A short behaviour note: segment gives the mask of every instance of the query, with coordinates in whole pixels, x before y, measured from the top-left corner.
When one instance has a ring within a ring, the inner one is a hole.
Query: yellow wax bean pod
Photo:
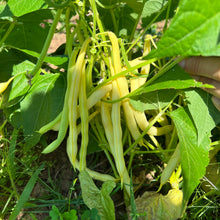
[[[112,85],[113,84],[109,83],[105,85],[104,85],[100,88],[99,89],[94,91],[88,98],[87,103],[88,109],[92,108],[92,107],[100,101],[106,94],[112,90]],[[41,128],[40,127],[39,133],[43,134],[50,130],[59,131],[61,122],[62,111],[55,119]],[[79,117],[79,105],[77,108],[77,113]]]
[[[104,102],[101,102],[101,117],[103,126],[105,131],[106,137],[108,141],[109,145],[112,155],[115,155],[114,148],[114,140],[113,127],[111,119],[110,111],[109,106],[109,104]]]
[[[125,115],[126,120],[128,128],[132,136],[135,140],[139,138],[141,134],[140,133],[136,122],[134,117],[133,110],[130,104],[128,99],[126,99],[122,101],[122,104]],[[113,75],[118,73],[122,71],[121,67],[120,54],[119,48],[118,41],[117,37],[111,32],[108,33],[109,37],[112,44],[113,64],[110,65],[110,69],[112,66],[111,74]],[[121,76],[116,79],[118,90],[119,88],[119,97],[123,97],[129,94],[128,84],[126,78],[123,76]]]
[[[122,132],[120,116],[120,102],[117,102],[112,104],[112,109],[111,116],[113,128],[114,142],[114,157],[117,169],[121,179],[121,183],[123,184],[124,182],[127,193],[130,195],[130,190],[129,188],[130,180],[127,169],[125,165],[125,163],[123,153],[122,136]],[[112,100],[116,100],[120,98],[120,94],[119,94],[117,82],[115,80],[111,83],[113,84],[112,95]]]
[[[69,62],[67,76],[67,87],[65,95],[64,104],[63,109],[61,114],[60,125],[57,139],[50,144],[44,149],[42,153],[46,153],[45,154],[49,153],[53,151],[58,147],[59,147],[65,137],[68,127],[68,111],[69,113],[68,104],[70,94],[70,90],[72,78],[72,73],[75,68],[75,62],[78,51],[78,49],[74,49],[72,53]],[[47,126],[43,128],[42,128],[41,132],[45,132],[50,128]],[[54,120],[49,126],[52,125],[51,128],[53,125]],[[55,120],[56,122],[56,119]]]
[[[81,132],[82,136],[81,141],[81,145],[79,157],[80,157],[80,165],[79,170],[81,171],[85,169],[86,167],[86,162],[87,148],[89,139],[88,128],[89,121],[88,120],[88,106],[86,94],[86,83],[85,70],[85,66],[84,64],[82,69],[81,76],[81,83],[79,97],[80,116],[81,120]]]
[[[72,149],[68,149],[71,151],[72,160],[71,160],[74,166],[78,150],[77,141],[78,137],[77,128],[77,123],[78,113],[77,109],[79,93],[81,82],[80,84],[81,78],[81,76],[83,68],[85,68],[85,58],[86,52],[88,45],[91,40],[90,38],[86,39],[83,44],[72,72],[72,78],[70,90],[70,95],[68,103],[68,107],[69,111],[68,113],[69,129],[69,140],[71,148]]]
[[[13,77],[11,77],[8,81],[0,83],[0,94],[4,92],[7,88],[8,86],[15,77],[14,75]]]
[[[96,90],[89,96],[87,101],[88,109],[92,108],[95,104],[109,92],[112,90],[112,85],[113,84],[109,83],[105,85],[104,85],[100,88],[97,90]]]
[[[150,53],[151,49],[151,44],[152,36],[148,34],[145,36],[144,43],[143,57]],[[141,74],[146,75],[148,75],[150,70],[150,64],[148,64],[144,66],[141,69]],[[147,77],[143,77],[142,79],[141,76],[138,80],[139,82],[139,86],[143,85],[146,81]]]
[[[122,185],[124,183],[127,194],[130,195],[130,190],[129,183],[130,185],[130,180],[127,169],[125,165],[125,163],[123,153],[122,136],[122,132],[120,116],[120,102],[116,102],[112,104],[112,108],[111,117],[113,129],[114,141],[114,157],[116,165],[121,181]],[[112,50],[113,64],[113,66],[111,61],[110,63],[110,68],[111,74],[112,76],[120,72],[121,72],[121,68],[120,53],[119,49],[118,40],[115,34],[111,32],[107,32],[112,45]],[[118,79],[112,81],[112,100],[116,100],[120,98],[120,90],[118,84]]]

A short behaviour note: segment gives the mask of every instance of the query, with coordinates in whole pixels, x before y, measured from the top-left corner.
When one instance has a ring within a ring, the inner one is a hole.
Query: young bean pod
[[[69,62],[67,76],[67,89],[65,95],[64,104],[62,112],[60,126],[57,139],[50,144],[44,149],[42,153],[46,154],[51,152],[55,150],[58,146],[59,147],[65,137],[68,127],[68,111],[69,113],[68,104],[70,94],[70,90],[72,78],[72,71],[74,70],[75,66],[75,62],[78,51],[78,49],[74,49],[72,53]]]
[[[70,144],[67,146],[72,148],[67,151],[71,152],[71,160],[74,166],[78,150],[77,139],[78,139],[77,126],[77,117],[78,119],[77,107],[79,94],[81,78],[82,71],[85,65],[85,56],[87,48],[88,45],[91,39],[89,38],[85,40],[83,44],[72,72],[72,78],[70,90],[70,96],[68,102],[68,106],[69,110],[68,114],[69,128],[69,140]]]

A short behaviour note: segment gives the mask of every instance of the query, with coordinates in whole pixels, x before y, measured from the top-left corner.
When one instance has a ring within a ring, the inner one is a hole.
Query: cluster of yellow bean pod
[[[86,170],[93,178],[104,181],[109,180],[117,181],[118,179],[110,175],[98,173],[87,168],[86,162],[87,148],[89,140],[89,122],[96,116],[100,115],[106,138],[109,146],[109,150],[113,157],[120,180],[128,195],[130,194],[130,179],[124,158],[124,153],[122,137],[123,137],[123,132],[121,124],[121,116],[125,115],[126,124],[131,135],[135,141],[140,139],[139,143],[140,145],[144,142],[140,138],[142,129],[143,132],[149,125],[149,123],[144,112],[139,112],[130,105],[129,98],[121,99],[144,84],[150,69],[149,65],[142,67],[141,72],[144,78],[132,76],[129,81],[125,76],[114,77],[125,68],[121,61],[119,45],[118,39],[112,31],[105,34],[109,37],[111,51],[107,57],[109,69],[113,80],[109,80],[89,95],[87,97],[86,72],[86,65],[93,65],[88,63],[86,57],[89,44],[92,40],[87,38],[80,49],[74,49],[70,57],[67,76],[67,88],[65,96],[63,111],[60,114],[54,121],[40,129],[39,133],[43,133],[53,128],[59,129],[57,139],[45,148],[43,153],[50,153],[58,147],[64,139],[69,128],[69,133],[67,141],[67,153],[70,161],[75,169],[78,169],[79,171]],[[151,136],[165,135],[171,131],[172,125],[166,125],[162,127],[152,126],[147,133]],[[150,41],[148,38],[145,42],[143,55],[150,52]],[[130,65],[134,66],[143,61],[137,58],[136,60],[130,61]],[[78,139],[81,131],[81,145],[79,149],[78,145]],[[121,111],[123,108],[123,114]]]

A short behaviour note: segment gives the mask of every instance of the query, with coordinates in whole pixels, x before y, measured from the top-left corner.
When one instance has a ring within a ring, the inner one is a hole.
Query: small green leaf
[[[86,210],[81,217],[81,220],[101,220],[100,216],[98,214],[98,210],[94,208],[90,209],[92,210]]]
[[[141,17],[142,19],[143,20],[148,17],[149,17],[153,14],[160,11],[163,7],[167,4],[168,0],[149,0],[145,2],[142,13]]]
[[[51,218],[51,220],[59,220],[57,219],[63,220],[60,211],[59,213],[59,209],[54,205],[53,204],[52,209],[49,213],[49,215]]]
[[[82,191],[82,196],[85,203],[91,210],[93,208],[97,209],[101,219],[110,220],[114,220],[115,218],[115,213],[113,201],[109,195],[115,186],[115,182],[111,181],[106,181],[102,186],[101,190],[100,191],[94,183],[92,179],[86,171],[81,171],[79,175],[80,183]]]
[[[200,56],[198,55],[207,56],[220,56],[220,44],[219,40],[220,28],[220,1],[206,0],[182,0],[179,5],[179,9],[176,15],[171,22],[169,28],[165,33],[162,38],[158,43],[158,49],[152,52],[146,57],[147,59],[155,57],[160,58],[168,56],[174,56],[178,55],[187,56]]]
[[[31,0],[33,1],[27,0],[9,0],[8,3],[10,9],[15,16],[19,17],[23,15],[37,10],[41,8],[45,2],[43,1],[45,0]]]
[[[72,210],[69,211],[71,212],[66,212],[62,214],[63,219],[66,220],[77,220],[78,219],[76,210],[72,209]]]

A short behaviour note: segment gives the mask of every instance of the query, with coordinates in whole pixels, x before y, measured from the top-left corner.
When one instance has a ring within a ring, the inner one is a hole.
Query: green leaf
[[[137,219],[156,220],[172,220],[179,219],[181,216],[181,208],[183,195],[181,190],[173,189],[171,189],[168,193],[168,194],[164,196],[162,194],[151,191],[146,191],[142,196],[137,198],[135,201],[137,207],[137,211],[140,217],[140,218]],[[128,211],[130,215],[130,213],[131,207],[128,207]],[[131,218],[134,219],[136,218]]]
[[[5,51],[5,50],[0,53],[0,67],[1,65],[0,72],[0,82],[4,82],[8,80],[12,75],[13,70],[13,66],[17,65],[22,62],[27,59],[26,58],[23,53],[20,52],[16,50],[12,49],[11,49],[7,51]]]
[[[220,46],[219,42],[220,30],[220,1],[204,0],[182,0],[179,5],[179,9],[177,13],[172,20],[168,29],[165,33],[162,38],[158,43],[158,49],[150,53],[146,58],[148,59],[154,57],[160,58],[168,56],[174,56],[178,55],[189,56],[194,56],[198,55],[207,56],[220,56]]]
[[[177,95],[178,91],[172,89],[160,90],[146,93],[142,93],[144,94],[132,97],[131,96],[130,103],[136,110],[143,112],[146,110],[150,110],[161,109],[168,105],[171,100]]]
[[[72,210],[69,211],[71,212],[66,212],[62,214],[63,219],[66,220],[77,220],[78,219],[76,210],[72,209]]]
[[[2,101],[1,107],[3,108],[7,108],[17,104],[23,97],[26,93],[30,87],[30,85],[26,76],[27,72],[32,70],[35,66],[34,64],[27,60],[19,64],[13,66],[13,70],[12,75],[15,76],[16,76],[13,80],[10,86],[10,89],[7,89],[3,96]]]
[[[198,139],[198,144],[200,145],[203,140],[204,137],[208,135],[211,136],[211,131],[220,121],[220,111],[217,110],[214,106],[211,100],[211,95],[204,91],[199,89],[188,91],[185,92],[189,110],[192,117],[195,125],[197,129]]]
[[[58,66],[62,65],[68,62],[68,57],[64,55],[60,56],[46,56],[44,59],[45,62]],[[37,52],[25,49],[15,48],[16,49],[25,53],[34,57],[39,58],[40,54],[41,53],[37,53]]]
[[[205,85],[192,79],[192,77],[181,68],[177,64],[176,66],[169,70],[164,74],[155,80],[150,84],[146,86],[143,86],[136,95],[130,97],[130,102],[133,107],[138,110],[143,112],[144,111],[148,109],[157,109],[165,107],[175,96],[176,94],[181,92],[178,90],[186,89],[194,87],[210,87],[207,85]]]
[[[101,190],[98,189],[94,183],[92,179],[86,171],[81,171],[79,175],[81,190],[82,188],[82,196],[85,203],[90,209],[94,208],[97,209],[101,219],[110,220],[114,220],[115,218],[115,213],[113,201],[109,195],[115,186],[115,182],[111,181],[107,181],[103,183]]]
[[[158,12],[167,4],[168,0],[149,0],[145,2],[141,16],[141,18],[144,23],[145,24],[149,24],[146,22],[150,21],[147,19],[152,15]]]
[[[144,5],[142,15],[141,13],[142,27],[144,28],[149,25],[152,21],[152,20],[156,18],[157,19],[153,22],[158,22],[167,19],[167,10],[164,10],[168,7],[167,3],[170,4],[170,9],[168,18],[172,18],[174,15],[177,7],[179,3],[179,0],[173,0],[168,3],[168,1],[160,0],[147,0]],[[157,18],[155,17],[159,14],[157,13],[161,13]]]
[[[43,168],[44,165],[41,165],[33,174],[25,187],[19,199],[10,216],[8,219],[10,220],[14,220],[18,218],[17,217],[24,205],[28,200],[31,193],[33,189],[38,177],[40,173]]]
[[[196,87],[201,87],[214,88],[211,86],[205,85],[192,79],[192,77],[181,68],[180,69],[179,65],[177,65],[175,66],[166,72],[166,73],[159,77],[150,84],[146,86],[143,86],[138,93],[138,95],[144,93],[150,92],[163,89],[184,89]]]
[[[40,75],[31,88],[28,93],[25,97],[20,104],[23,123],[23,128],[24,134],[28,136],[33,134],[33,132],[39,130],[43,126],[47,124],[51,121],[55,119],[58,114],[62,111],[64,100],[65,92],[65,88],[66,84],[63,76],[59,74],[47,74],[45,75]]]
[[[101,219],[99,215],[98,214],[98,210],[94,208],[90,209],[92,210],[87,210],[82,214],[81,219],[82,220],[100,220]]]
[[[198,139],[197,130],[194,123],[191,115],[187,109],[182,107],[170,113],[170,115],[176,127],[179,140],[181,160],[181,165],[183,176],[183,191],[184,195],[183,199],[185,206],[189,198],[199,183],[200,179],[205,174],[206,168],[209,162],[209,143],[210,145],[209,135],[204,135],[202,142],[198,145]],[[201,108],[197,114],[203,113]]]
[[[13,0],[9,0],[8,3],[9,7],[13,14],[17,17],[19,17],[23,15],[37,10],[41,8],[45,2],[44,0]]]
[[[9,7],[8,4],[6,5],[0,5],[0,18],[3,20],[10,21],[12,22],[13,20],[12,16],[13,18],[13,13],[11,12]]]
[[[119,5],[117,0],[101,0],[100,2],[104,5],[105,5],[109,7],[113,7],[110,9],[100,7],[98,8],[100,15],[100,17],[105,28],[107,30],[113,31],[116,35],[122,36],[125,38],[129,38],[133,30],[136,26],[138,19],[139,15],[141,12],[143,8],[143,0],[122,0],[120,4]]]
[[[48,22],[45,21],[48,19],[53,19],[53,17],[51,13],[51,10],[48,10],[42,9],[23,16],[18,18],[16,24],[14,28],[6,39],[5,44],[6,45],[12,46],[17,48],[26,49],[33,51],[39,52],[40,53],[44,44],[46,38],[50,27]]]
[[[51,218],[51,220],[59,220],[57,219],[63,220],[62,216],[58,208],[54,205],[53,204],[52,209],[49,213],[49,215]]]

